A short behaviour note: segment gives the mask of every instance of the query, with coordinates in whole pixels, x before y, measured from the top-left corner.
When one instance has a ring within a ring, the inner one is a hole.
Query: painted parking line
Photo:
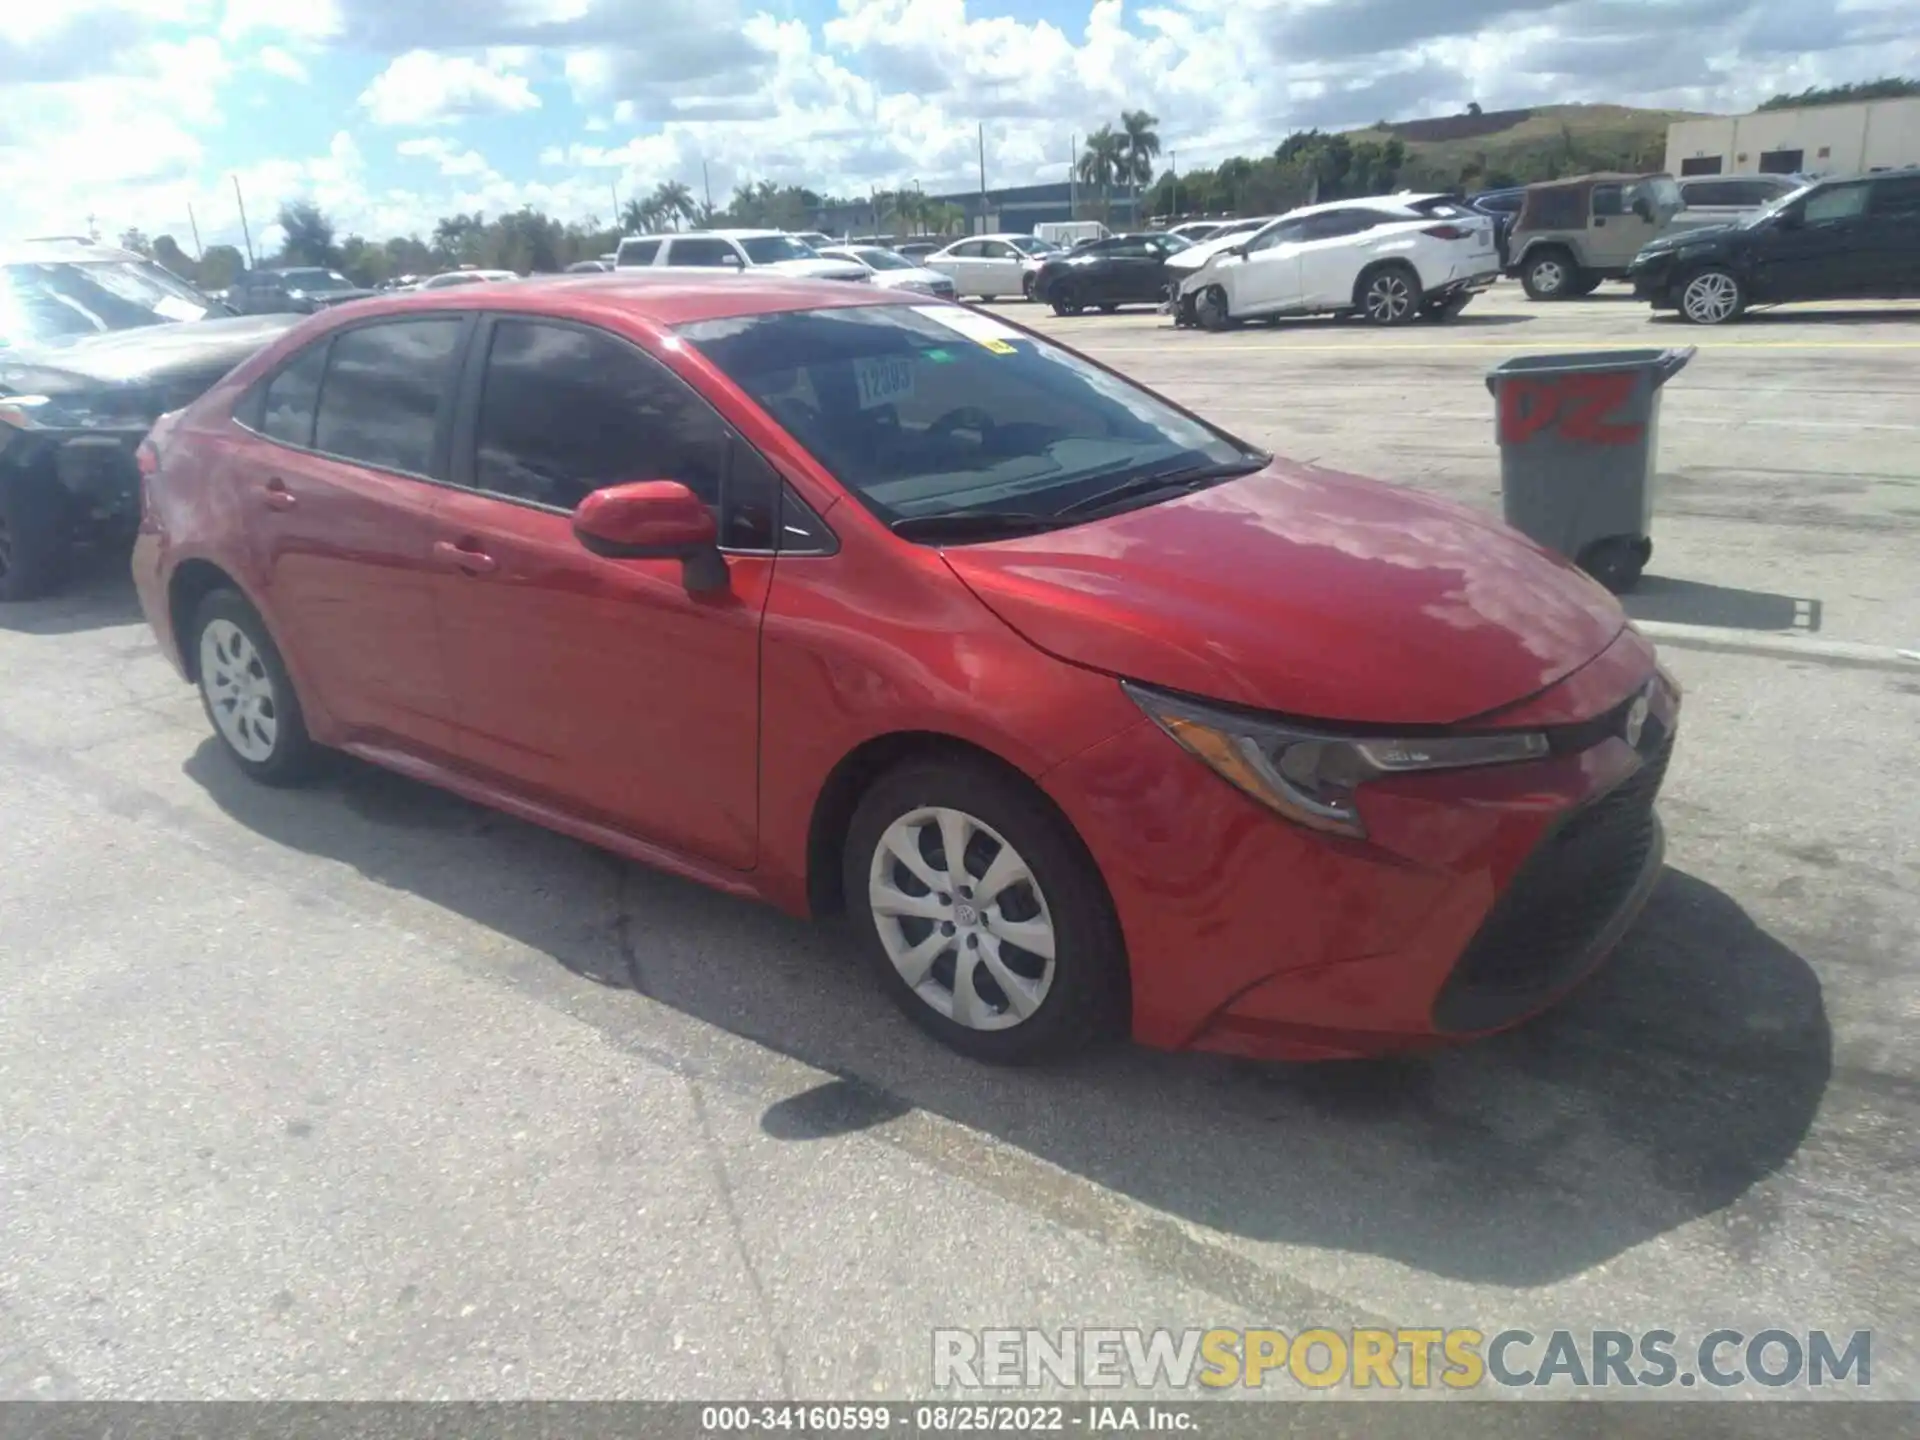
[[[1657,348],[1646,344],[1632,344],[1634,337],[1622,337],[1620,342],[1609,343],[1529,336],[1526,340],[1467,339],[1458,341],[1405,343],[1355,341],[1343,344],[1234,344],[1212,347],[1221,354],[1272,353],[1436,353],[1473,349],[1539,350],[1546,347],[1562,352]],[[1733,350],[1916,351],[1920,349],[1920,338],[1909,340],[1879,341],[1687,341],[1702,351]],[[1101,354],[1171,354],[1165,346],[1108,346],[1092,344],[1075,337],[1080,347]]]
[[[1858,668],[1920,675],[1920,649],[1807,637],[1784,631],[1753,631],[1688,623],[1635,620],[1635,628],[1658,644],[1681,648],[1788,659],[1843,668]]]

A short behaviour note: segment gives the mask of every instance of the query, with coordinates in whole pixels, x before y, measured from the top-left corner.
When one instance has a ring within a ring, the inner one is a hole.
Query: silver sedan
[[[830,246],[817,251],[822,257],[854,261],[869,271],[872,283],[884,288],[905,290],[951,300],[957,295],[953,280],[940,272],[923,267],[883,246]]]

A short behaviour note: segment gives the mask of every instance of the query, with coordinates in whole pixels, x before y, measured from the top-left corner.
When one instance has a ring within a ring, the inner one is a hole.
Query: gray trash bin
[[[1522,356],[1499,363],[1485,378],[1496,403],[1496,432],[1500,448],[1504,518],[1536,542],[1567,556],[1617,594],[1633,588],[1653,550],[1650,529],[1661,387],[1693,358],[1695,347]]]

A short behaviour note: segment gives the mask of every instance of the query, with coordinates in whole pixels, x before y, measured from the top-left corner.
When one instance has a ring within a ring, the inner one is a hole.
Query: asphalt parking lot
[[[1386,332],[1321,320],[1202,335],[1143,311],[1059,321],[1031,306],[1003,307],[1285,454],[1497,505],[1487,366],[1507,355],[1610,346],[1699,345],[1665,397],[1656,555],[1631,609],[1658,629],[1688,705],[1665,801],[1670,871],[1613,963],[1556,1013],[1512,1035],[1433,1058],[1285,1068],[1113,1049],[1060,1073],[1007,1073],[972,1066],[925,1041],[851,965],[838,938],[354,764],[303,793],[252,788],[217,752],[194,697],[159,659],[113,566],[65,597],[0,613],[0,1207],[0,1397],[858,1397],[926,1394],[934,1327],[1432,1325],[1873,1331],[1873,1394],[1920,1399],[1920,1065],[1911,1042],[1920,1002],[1920,661],[1920,514],[1920,308],[1776,312],[1721,333],[1656,322],[1622,297],[1535,307],[1503,287],[1452,324]]]

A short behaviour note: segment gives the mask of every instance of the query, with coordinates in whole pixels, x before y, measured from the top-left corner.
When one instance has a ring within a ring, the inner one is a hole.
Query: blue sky
[[[188,239],[189,207],[206,242],[238,236],[230,176],[239,175],[258,232],[283,200],[314,199],[346,230],[375,235],[428,230],[441,214],[535,204],[568,218],[606,217],[614,200],[672,178],[700,187],[703,165],[718,198],[740,181],[769,177],[845,194],[917,180],[930,192],[974,185],[976,125],[986,124],[989,180],[1014,184],[1063,174],[1072,138],[1134,106],[1151,110],[1183,165],[1269,148],[1290,129],[1453,112],[1476,100],[1488,108],[1581,100],[1739,110],[1776,91],[1920,69],[1920,35],[1907,0],[460,0],[43,0],[13,7],[0,35],[0,186],[10,198],[3,234],[136,227]]]

